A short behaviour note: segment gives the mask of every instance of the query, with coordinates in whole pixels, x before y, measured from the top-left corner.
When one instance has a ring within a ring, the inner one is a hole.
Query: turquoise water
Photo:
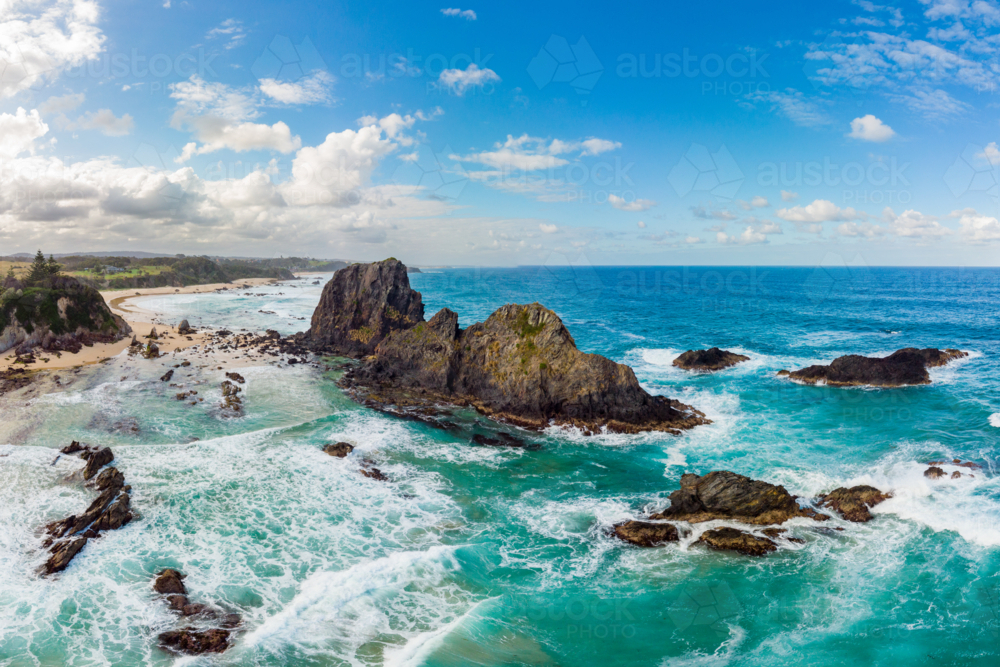
[[[677,437],[660,434],[585,437],[565,430],[526,435],[539,449],[505,450],[470,445],[470,433],[496,427],[465,414],[462,432],[448,433],[374,413],[347,401],[332,383],[335,373],[309,367],[246,367],[246,417],[224,421],[212,410],[224,372],[197,362],[174,379],[199,388],[205,404],[182,406],[156,378],[177,359],[149,362],[124,358],[81,372],[65,390],[18,404],[3,403],[0,457],[0,665],[761,665],[1000,665],[1000,483],[996,468],[1000,439],[1000,271],[920,269],[585,268],[448,270],[410,276],[431,314],[447,304],[467,326],[506,302],[542,301],[561,315],[581,348],[630,364],[647,390],[676,397],[703,410],[715,423]],[[803,544],[782,542],[779,551],[762,559],[710,552],[687,542],[644,551],[609,539],[604,527],[663,506],[682,473],[726,469],[782,485],[805,497],[846,484],[870,483],[894,493],[868,524],[795,520],[786,525]],[[92,493],[63,480],[80,462],[55,458],[53,450],[74,439],[113,446],[142,518],[93,542],[58,576],[41,580],[38,526],[84,507]],[[971,357],[932,373],[932,386],[882,390],[805,387],[775,378],[773,373],[851,353],[882,354],[908,345],[962,348]],[[288,333],[303,329],[321,288],[301,282],[251,290],[266,297],[212,294],[140,300],[170,320]],[[155,636],[178,622],[151,594],[151,576],[167,565],[185,571],[191,598],[241,612],[244,627],[230,652],[210,658],[175,658],[155,648]],[[669,365],[682,350],[715,345],[746,353],[753,361],[714,375],[690,375]],[[926,461],[957,457],[984,465],[973,479],[926,481]],[[102,425],[129,415],[139,420],[139,436],[108,433]],[[322,443],[352,441],[359,450],[343,461],[321,453]],[[394,480],[384,485],[357,474],[362,455]]]

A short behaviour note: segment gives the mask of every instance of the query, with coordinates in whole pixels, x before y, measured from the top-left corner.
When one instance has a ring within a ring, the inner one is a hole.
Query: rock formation
[[[744,361],[748,361],[749,357],[721,349],[716,347],[705,350],[688,350],[674,360],[673,365],[686,370],[707,371],[716,371],[733,366]]]
[[[344,442],[328,444],[323,446],[323,451],[329,455],[341,458],[345,457],[355,448],[351,444]]]
[[[134,518],[130,504],[130,487],[126,485],[123,474],[114,467],[101,468],[112,462],[114,458],[112,451],[108,448],[97,449],[74,441],[62,450],[61,455],[78,454],[88,462],[82,472],[85,481],[96,477],[93,483],[100,494],[83,513],[50,523],[44,528],[49,537],[43,543],[51,555],[42,568],[43,575],[63,571],[91,538],[98,537],[101,532],[120,528],[126,525]]]
[[[169,608],[183,617],[200,617],[203,625],[210,624],[218,626],[209,628],[197,627],[188,627],[162,633],[158,637],[161,647],[177,653],[196,655],[207,653],[219,653],[225,651],[230,645],[231,630],[239,625],[241,620],[239,614],[226,614],[204,604],[190,602],[183,580],[186,576],[177,570],[168,568],[161,571],[155,580],[153,586],[154,591],[164,596]]]
[[[729,520],[755,525],[781,524],[793,517],[807,517],[822,521],[829,518],[808,508],[800,508],[795,499],[783,487],[752,479],[727,471],[715,471],[700,477],[690,473],[682,476],[680,489],[670,494],[671,505],[661,512],[651,515],[650,519],[678,521],[693,523],[715,520]]]
[[[870,521],[873,517],[869,511],[870,508],[890,498],[892,494],[886,494],[871,486],[857,486],[849,488],[840,488],[818,498],[818,504],[823,507],[828,507],[839,513],[845,519],[852,522],[861,523]]]
[[[123,319],[113,314],[98,291],[67,276],[51,276],[41,283],[29,286],[15,279],[7,279],[0,288],[0,354],[16,346],[18,354],[24,354],[35,348],[75,353],[83,346],[89,346],[95,343],[116,342],[132,332]]]
[[[727,551],[735,551],[744,555],[761,556],[777,550],[777,545],[771,540],[765,537],[761,537],[730,527],[724,527],[706,531],[700,536],[699,541],[714,550]]]
[[[810,384],[823,383],[833,386],[865,386],[888,387],[929,384],[931,380],[926,368],[942,366],[955,359],[968,356],[968,353],[955,349],[940,350],[933,348],[922,349],[903,348],[884,358],[871,358],[858,355],[841,356],[828,365],[815,365],[792,372],[782,371],[778,375],[786,375],[794,380]]]
[[[614,536],[622,540],[641,547],[652,547],[671,542],[679,542],[679,534],[677,529],[674,525],[667,523],[658,523],[643,521],[630,520],[614,525],[612,529]]]

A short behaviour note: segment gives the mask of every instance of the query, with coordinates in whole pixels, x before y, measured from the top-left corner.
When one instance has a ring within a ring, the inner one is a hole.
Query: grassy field
[[[130,277],[145,275],[158,275],[164,271],[168,270],[172,267],[166,266],[152,265],[154,266],[143,266],[125,270],[125,271],[107,274],[105,277],[109,278]],[[81,271],[74,271],[68,272],[68,275],[78,277],[95,278],[101,275],[99,272],[95,272],[91,270],[85,270]]]
[[[25,273],[26,273],[30,266],[30,262],[16,262],[0,261],[0,280],[5,277],[10,267],[13,266],[14,268],[15,275],[19,277]]]

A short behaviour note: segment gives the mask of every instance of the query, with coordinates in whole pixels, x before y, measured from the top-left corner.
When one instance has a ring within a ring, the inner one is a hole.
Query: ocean
[[[424,300],[427,318],[444,306],[456,311],[465,327],[506,303],[540,302],[559,313],[580,348],[629,364],[646,390],[678,399],[703,411],[714,422],[682,434],[596,435],[556,429],[518,433],[537,448],[505,449],[474,445],[469,434],[511,429],[462,411],[455,433],[392,418],[351,403],[333,383],[340,371],[301,365],[245,367],[245,416],[226,420],[214,411],[225,370],[197,359],[174,378],[200,390],[206,402],[192,407],[176,400],[158,376],[189,353],[153,362],[122,357],[76,373],[67,387],[21,404],[3,403],[0,456],[0,665],[434,665],[670,665],[830,666],[835,665],[999,665],[1000,646],[1000,270],[832,267],[596,267],[582,266],[426,270],[409,278]],[[641,550],[608,537],[608,526],[664,507],[682,475],[724,469],[776,484],[804,498],[847,485],[869,484],[893,493],[867,524],[793,519],[778,551],[762,558],[710,551],[692,543],[705,525],[679,544]],[[64,479],[82,464],[55,451],[74,439],[113,447],[140,518],[89,543],[63,574],[41,578],[40,526],[86,507],[94,493]],[[328,275],[251,290],[135,299],[135,303],[193,325],[290,333],[306,329]],[[853,353],[881,356],[909,346],[963,349],[969,357],[931,371],[932,385],[879,390],[797,385],[774,374]],[[244,622],[230,651],[215,656],[178,658],[157,648],[156,635],[180,623],[151,590],[152,578],[165,566],[184,571],[190,598],[239,613]],[[714,346],[747,354],[752,360],[715,374],[691,374],[670,365],[683,350]],[[922,473],[929,461],[955,458],[983,466],[959,479],[928,480]],[[345,460],[325,455],[323,443],[349,441],[358,449]],[[362,456],[392,479],[383,484],[358,474]],[[139,433],[115,432],[107,424],[134,418]]]

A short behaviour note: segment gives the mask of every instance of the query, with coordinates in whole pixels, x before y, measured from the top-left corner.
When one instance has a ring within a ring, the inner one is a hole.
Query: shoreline
[[[218,283],[173,287],[140,288],[125,290],[107,290],[99,292],[113,313],[124,319],[137,339],[144,341],[149,328],[156,327],[160,336],[156,342],[162,354],[170,353],[206,343],[213,329],[202,329],[193,334],[182,336],[177,333],[176,323],[168,324],[159,319],[162,314],[128,303],[131,299],[147,296],[158,296],[211,293],[223,287],[243,286],[254,287],[282,281],[272,278],[253,278],[229,283]],[[90,347],[83,347],[79,353],[36,351],[37,362],[29,365],[14,365],[16,357],[13,348],[0,355],[0,372],[15,368],[22,368],[30,371],[61,370],[102,363],[119,355],[129,347],[131,335],[115,343],[96,343]],[[310,272],[295,275],[312,275]]]

